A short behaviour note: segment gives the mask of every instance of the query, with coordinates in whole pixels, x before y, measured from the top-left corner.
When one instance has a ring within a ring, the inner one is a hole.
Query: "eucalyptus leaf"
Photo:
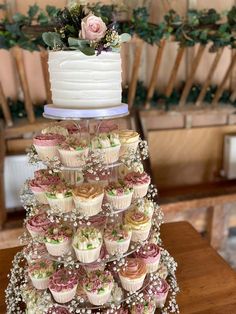
[[[37,4],[33,4],[35,5],[31,5],[29,8],[28,13],[29,18],[31,18],[31,19],[35,17],[35,16],[38,12],[39,10],[39,6]]]
[[[89,56],[95,55],[95,49],[91,47],[86,47],[82,48],[79,48],[80,51],[86,55]]]
[[[68,43],[70,47],[77,47],[81,48],[90,47],[90,42],[88,40],[84,40],[76,38],[69,37],[68,39]]]
[[[46,44],[48,46],[53,49],[54,48],[63,47],[63,43],[61,39],[59,34],[55,32],[45,32],[47,33],[43,33],[42,36],[43,40]]]
[[[131,40],[131,35],[127,33],[124,33],[120,35],[120,38],[121,42],[127,42]]]

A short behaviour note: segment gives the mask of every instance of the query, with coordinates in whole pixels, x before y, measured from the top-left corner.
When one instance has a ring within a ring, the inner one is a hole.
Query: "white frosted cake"
[[[121,103],[122,90],[121,85],[121,60],[120,53],[116,52],[106,52],[104,51],[99,55],[88,56],[79,51],[49,51],[49,69],[53,104],[55,107],[72,108],[82,109],[89,108],[102,108],[119,106]]]

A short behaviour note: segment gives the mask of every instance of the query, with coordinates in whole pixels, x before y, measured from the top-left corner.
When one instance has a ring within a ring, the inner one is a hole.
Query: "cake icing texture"
[[[80,51],[49,51],[49,68],[52,96],[53,104],[57,107],[78,108],[76,109],[98,108],[113,107],[121,104],[121,96],[122,92],[121,85],[121,60],[120,53],[116,52],[107,52],[103,51],[100,55],[87,56]]]

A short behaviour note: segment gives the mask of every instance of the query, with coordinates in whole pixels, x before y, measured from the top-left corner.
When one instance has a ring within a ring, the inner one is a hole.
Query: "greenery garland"
[[[149,14],[146,7],[135,8],[132,13],[130,21],[119,21],[119,8],[115,5],[103,5],[97,4],[88,6],[95,14],[107,19],[117,16],[117,22],[120,32],[127,33],[138,36],[149,44],[159,44],[162,39],[172,36],[182,46],[191,47],[198,43],[203,44],[212,43],[210,51],[215,51],[220,47],[229,46],[236,49],[236,6],[232,7],[228,12],[220,13],[214,9],[204,10],[188,10],[186,16],[182,17],[172,9],[164,16],[164,20],[158,24],[149,23]],[[24,49],[32,51],[37,50],[41,47],[45,47],[41,37],[42,32],[54,29],[55,18],[61,10],[55,7],[48,5],[45,10],[40,9],[38,5],[36,4],[30,7],[26,15],[19,13],[14,15],[11,22],[5,17],[0,23],[0,48],[9,49],[17,45]],[[5,10],[5,6],[1,4],[0,9]]]

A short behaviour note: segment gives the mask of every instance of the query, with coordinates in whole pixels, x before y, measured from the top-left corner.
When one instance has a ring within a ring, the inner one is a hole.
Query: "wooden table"
[[[162,225],[162,236],[165,246],[175,258],[179,265],[177,276],[181,291],[182,292],[177,296],[181,314],[236,314],[236,274],[218,254],[208,244],[196,231],[188,222],[178,222],[176,223],[170,223]],[[15,253],[20,249],[18,248],[0,250],[0,313],[5,314],[4,291],[7,285],[7,274],[11,266],[11,262]]]

